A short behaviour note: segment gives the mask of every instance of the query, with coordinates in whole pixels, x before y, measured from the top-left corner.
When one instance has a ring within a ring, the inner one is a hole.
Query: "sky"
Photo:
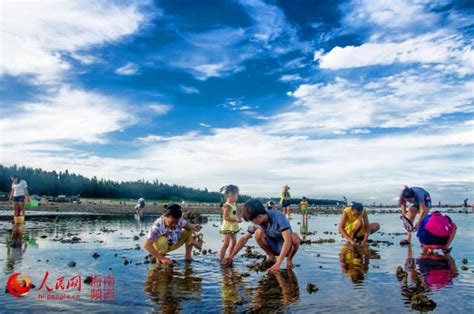
[[[294,196],[341,199],[343,195],[353,201],[393,203],[405,185],[426,187],[435,201],[459,203],[468,196],[474,202],[474,86],[473,23],[474,7],[470,1],[332,1],[186,0],[161,1],[5,0],[0,3],[0,163],[4,165],[22,165],[60,171],[67,169],[85,176],[121,180],[145,179],[214,190],[231,183],[239,186],[242,193],[254,196],[277,196],[286,183]]]

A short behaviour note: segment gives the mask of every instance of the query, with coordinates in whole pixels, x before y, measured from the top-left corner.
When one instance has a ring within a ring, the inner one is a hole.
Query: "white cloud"
[[[167,139],[163,136],[157,135],[150,134],[145,137],[138,137],[137,140],[143,142],[152,142],[163,141]]]
[[[0,27],[0,75],[9,75],[16,76],[31,75],[38,81],[43,83],[57,80],[70,66],[63,54],[73,54],[77,57],[82,49],[86,49],[92,46],[115,41],[136,32],[145,18],[138,10],[136,5],[121,6],[116,3],[107,3],[99,1],[62,0],[50,1],[34,1],[9,0],[1,2],[2,20]]]
[[[369,25],[397,32],[404,31],[402,32],[410,31],[414,28],[430,28],[440,19],[437,15],[429,10],[432,8],[443,5],[442,1],[433,2],[429,1],[397,0],[399,1],[381,0],[366,1],[360,0],[355,0],[350,2],[347,8],[347,14],[344,19],[347,24],[354,27],[366,27]]]
[[[302,79],[300,75],[298,74],[284,74],[286,75],[282,75],[279,80],[285,82],[293,81],[297,81]]]
[[[134,75],[138,74],[139,70],[138,66],[135,64],[130,62],[121,67],[116,69],[115,72],[116,74],[121,75],[129,76],[130,75]]]
[[[439,31],[440,32],[431,33],[405,40],[401,42],[365,43],[359,46],[335,47],[326,54],[322,54],[320,50],[315,53],[315,60],[319,61],[320,68],[334,70],[338,69],[363,67],[373,65],[388,65],[396,63],[422,63],[457,64],[469,73],[474,73],[474,62],[466,56],[472,55],[472,51],[470,46],[465,46],[464,40],[458,36]]]
[[[325,84],[302,84],[295,91],[288,94],[296,99],[293,110],[274,116],[272,126],[276,132],[318,132],[322,133],[354,129],[361,129],[374,127],[385,128],[394,128],[415,127],[427,124],[433,119],[445,114],[460,112],[473,112],[472,101],[472,92],[474,83],[470,81],[449,81],[441,73],[428,71],[423,73],[413,70],[374,80],[358,82],[338,78],[333,82]]]
[[[73,144],[79,142],[93,143],[98,142],[104,142],[106,134],[119,130],[125,126],[135,123],[135,118],[127,112],[126,105],[117,100],[93,93],[67,87],[64,87],[48,96],[44,96],[36,101],[21,104],[16,108],[15,112],[1,119],[0,130],[2,144],[9,145],[36,143],[61,142],[65,144]]]
[[[148,105],[148,108],[156,115],[164,115],[168,113],[173,107],[170,105],[158,103],[156,104],[152,104]]]
[[[472,127],[460,125],[451,127],[448,131],[441,129],[425,129],[404,134],[379,136],[368,138],[311,139],[304,136],[293,136],[271,135],[259,127],[252,127],[224,129],[213,129],[210,135],[191,133],[166,139],[159,136],[149,135],[147,145],[136,150],[136,154],[129,158],[105,158],[76,151],[51,154],[39,152],[35,149],[28,151],[28,145],[19,145],[16,154],[10,154],[14,148],[8,149],[2,157],[2,164],[18,163],[58,170],[68,169],[82,174],[124,180],[143,178],[151,180],[158,177],[163,181],[216,190],[230,180],[241,187],[242,193],[258,196],[278,195],[283,184],[290,184],[295,196],[307,195],[314,197],[341,197],[345,194],[348,198],[366,201],[377,191],[377,199],[389,203],[405,184],[426,186],[432,193],[434,201],[456,200],[463,195],[472,195],[474,191],[472,176],[472,151],[474,143]]]
[[[179,86],[179,87],[182,92],[186,94],[199,94],[200,92],[198,88],[190,86],[182,85]]]
[[[211,125],[204,123],[199,123],[199,126],[207,128],[210,128],[211,126]]]

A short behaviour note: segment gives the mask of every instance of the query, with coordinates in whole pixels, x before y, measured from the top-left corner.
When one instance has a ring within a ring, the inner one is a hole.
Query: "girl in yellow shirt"
[[[224,241],[221,248],[220,253],[220,257],[221,263],[226,258],[226,253],[230,254],[233,250],[236,244],[237,240],[237,236],[236,236],[240,229],[238,224],[241,222],[241,218],[238,216],[238,212],[236,203],[238,199],[239,194],[239,190],[237,186],[233,185],[228,185],[221,188],[221,192],[224,196],[225,200],[223,203],[222,212],[223,210],[223,221],[220,229],[220,233],[224,235]]]

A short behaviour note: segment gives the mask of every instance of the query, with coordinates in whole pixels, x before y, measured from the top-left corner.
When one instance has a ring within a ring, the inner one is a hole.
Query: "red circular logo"
[[[7,291],[12,295],[17,298],[24,297],[27,295],[32,286],[30,279],[27,276],[20,273],[13,273],[15,274],[11,275],[7,282]]]

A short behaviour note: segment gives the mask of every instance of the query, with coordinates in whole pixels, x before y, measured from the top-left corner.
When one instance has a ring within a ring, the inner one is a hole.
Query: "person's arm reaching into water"
[[[172,260],[166,257],[156,250],[154,246],[153,247],[154,240],[148,239],[146,239],[144,245],[144,247],[150,254],[156,258],[156,260],[163,264],[167,266],[171,266],[173,264]]]
[[[234,249],[228,257],[223,260],[223,264],[225,265],[229,265],[231,264],[233,259],[241,250],[252,236],[253,235],[249,232],[246,232],[239,240],[236,245]]]
[[[341,215],[339,223],[338,228],[339,233],[349,242],[353,245],[355,244],[355,242],[349,235],[345,230],[344,227],[346,223],[347,219],[345,214],[344,211]]]
[[[280,254],[277,259],[275,263],[272,267],[267,270],[270,272],[275,272],[279,270],[281,265],[283,261],[287,256],[291,248],[292,244],[292,237],[291,232],[290,230],[286,230],[281,233],[284,241]]]

